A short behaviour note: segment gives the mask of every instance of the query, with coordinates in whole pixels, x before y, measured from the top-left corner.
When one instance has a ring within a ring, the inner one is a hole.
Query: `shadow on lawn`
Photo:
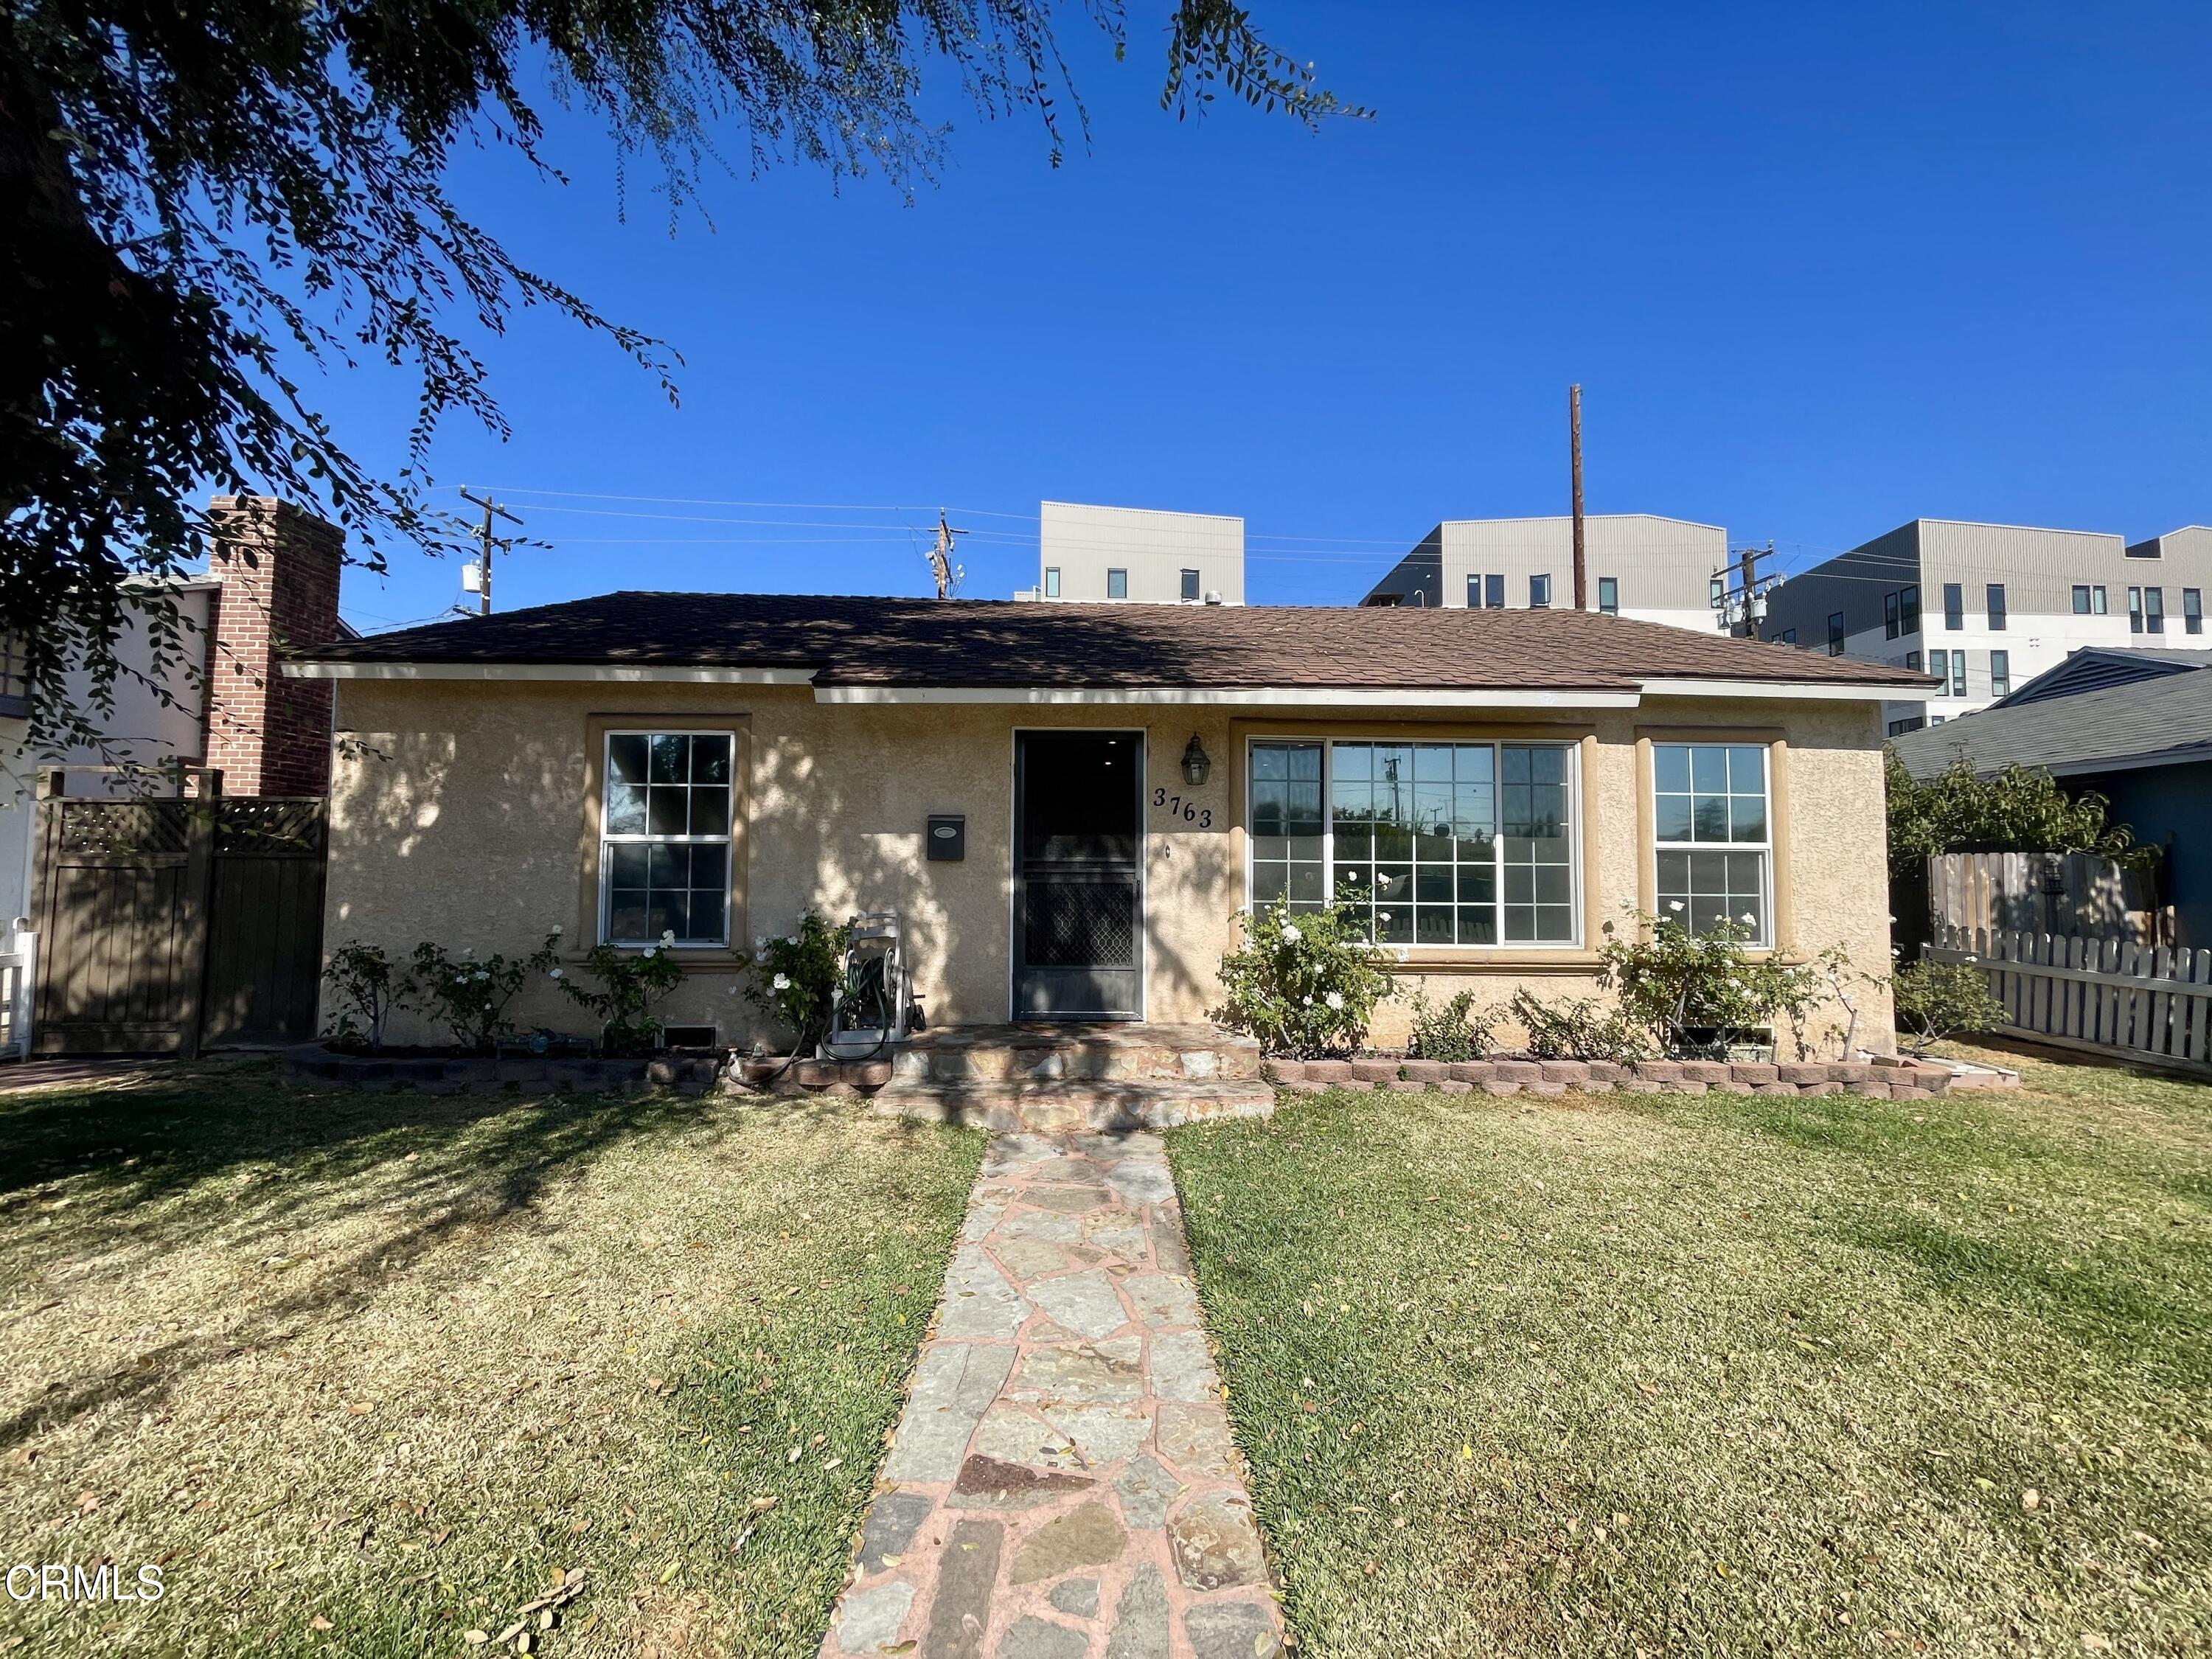
[[[313,1273],[269,1300],[247,1299],[244,1318],[217,1332],[182,1335],[139,1353],[118,1370],[58,1383],[0,1422],[0,1448],[11,1447],[90,1412],[122,1401],[149,1408],[200,1367],[307,1336],[358,1311],[411,1268],[415,1292],[448,1291],[476,1278],[472,1255],[427,1264],[441,1246],[471,1234],[531,1221],[549,1185],[581,1173],[610,1149],[716,1135],[760,1110],[668,1095],[428,1096],[294,1088],[262,1068],[228,1065],[103,1086],[0,1098],[0,1257],[31,1278],[65,1259],[98,1259],[98,1277],[71,1286],[94,1295],[127,1284],[148,1262],[221,1235],[226,1256],[250,1258],[258,1241],[304,1224],[325,1227],[379,1211],[391,1218],[363,1245],[313,1262]],[[842,1115],[827,1103],[769,1108],[782,1121]],[[43,1219],[32,1260],[9,1229],[29,1212]],[[57,1214],[41,1204],[64,1182],[70,1207]]]

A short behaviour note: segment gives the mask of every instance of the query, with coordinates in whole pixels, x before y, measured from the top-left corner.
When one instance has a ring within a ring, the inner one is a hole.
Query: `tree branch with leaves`
[[[921,112],[926,72],[947,74],[982,114],[1036,112],[1054,162],[1089,125],[1068,79],[1048,0],[641,0],[611,7],[584,0],[208,0],[187,8],[146,8],[119,0],[9,0],[0,21],[0,632],[21,648],[38,749],[96,742],[118,678],[137,676],[165,700],[187,693],[197,654],[164,584],[198,556],[213,530],[202,503],[210,493],[278,495],[338,524],[355,562],[381,570],[396,549],[460,552],[459,526],[430,504],[428,464],[435,432],[456,414],[504,437],[507,422],[465,326],[498,335],[519,308],[550,308],[634,359],[672,400],[677,354],[517,259],[447,191],[447,162],[459,144],[507,146],[558,184],[542,149],[544,98],[601,119],[625,167],[648,162],[673,218],[696,205],[708,167],[748,175],[795,162],[848,178],[878,173],[902,191],[935,178],[945,132]],[[1179,115],[1202,113],[1222,94],[1310,125],[1352,113],[1226,0],[1178,0],[1169,9],[1163,104]],[[297,364],[341,370],[371,358],[411,374],[416,386],[404,463],[386,477],[362,465],[295,374]],[[1127,52],[1121,0],[1090,0],[1080,13]],[[146,667],[126,666],[117,641],[131,627],[149,635]],[[90,701],[71,699],[67,677],[85,672]]]

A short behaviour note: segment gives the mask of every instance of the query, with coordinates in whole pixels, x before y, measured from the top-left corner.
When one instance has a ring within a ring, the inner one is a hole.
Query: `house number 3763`
[[[1213,816],[1211,809],[1201,808],[1179,793],[1171,793],[1163,787],[1156,787],[1152,793],[1152,804],[1155,809],[1164,810],[1170,817],[1178,817],[1183,822],[1194,824],[1202,829],[1211,829]]]

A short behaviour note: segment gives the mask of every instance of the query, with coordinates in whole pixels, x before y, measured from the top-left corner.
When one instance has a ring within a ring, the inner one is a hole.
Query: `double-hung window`
[[[2145,632],[2155,635],[2163,635],[2165,620],[2162,588],[2158,586],[2148,586],[2143,589]]]
[[[1619,615],[1618,579],[1612,577],[1600,577],[1597,585],[1597,608],[1601,613],[1607,615]]]
[[[1892,640],[1899,638],[1901,633],[1900,593],[1893,591],[1885,594],[1884,605],[1885,638]]]
[[[1570,744],[1255,739],[1249,750],[1249,899],[1257,907],[1286,896],[1294,908],[1318,908],[1329,894],[1350,902],[1378,943],[1413,946],[1566,945],[1577,941],[1575,750]]]
[[[2128,588],[2130,629],[2130,634],[2142,634],[2144,630],[2143,588],[2132,586]]]
[[[2009,694],[2009,677],[2008,652],[2004,650],[1992,650],[1990,654],[1990,691],[1993,697],[2002,698]]]
[[[0,714],[15,718],[26,717],[28,711],[27,656],[15,638],[0,634]]]
[[[1942,589],[1944,620],[1947,631],[1961,631],[1964,626],[1963,586],[1958,583],[1945,583]]]
[[[727,945],[732,838],[733,734],[727,732],[614,732],[607,733],[600,850],[600,938],[611,945],[653,945],[672,934],[678,945]]]
[[[1831,657],[1844,655],[1846,642],[1846,619],[1844,611],[1830,614],[1827,622],[1827,651]]]
[[[1962,649],[1952,651],[1950,673],[1950,694],[1954,697],[1965,697],[1967,694],[1966,659],[1967,653]]]
[[[2201,590],[2195,588],[2183,588],[2182,592],[2183,613],[2185,634],[2198,635],[2203,632],[2203,615]]]
[[[1547,574],[1531,575],[1528,580],[1529,605],[1532,609],[1549,608],[1551,602],[1551,576]]]
[[[1985,586],[1987,626],[1990,631],[2006,631],[2008,611],[2005,586],[2000,582]]]
[[[1940,648],[1929,651],[1927,657],[1927,672],[1940,681],[1948,681],[1949,652]],[[1907,653],[1907,668],[1918,666],[1913,659],[1917,653]]]
[[[1727,920],[1748,930],[1748,943],[1771,945],[1771,825],[1766,749],[1755,744],[1654,744],[1656,892],[1662,917],[1682,921],[1693,933],[1708,933]]]
[[[1920,591],[1917,585],[1903,587],[1899,593],[1901,633],[1906,635],[1917,635],[1921,629]]]

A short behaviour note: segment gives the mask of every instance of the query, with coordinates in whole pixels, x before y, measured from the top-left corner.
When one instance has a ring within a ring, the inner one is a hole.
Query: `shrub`
[[[1893,978],[1893,999],[1900,1034],[1911,1053],[1922,1055],[1936,1043],[1956,1032],[1989,1030],[2006,1023],[2006,1008],[1989,988],[1984,972],[1970,963],[1944,963],[1923,960],[1899,966]]]
[[[600,1019],[602,1052],[611,1056],[648,1054],[659,1046],[661,1024],[653,1010],[683,979],[683,969],[672,948],[673,933],[664,933],[660,945],[634,952],[600,943],[589,952],[582,965],[599,978],[602,988],[595,992],[584,988],[571,974],[556,964],[547,970],[568,998],[593,1012]]]
[[[380,1053],[389,1018],[409,1004],[416,991],[412,977],[402,964],[390,959],[381,947],[355,940],[335,949],[322,976],[331,987],[337,1006],[327,1036],[335,1045]]]
[[[1679,918],[1631,910],[1635,935],[1626,938],[1607,922],[1598,983],[1616,992],[1624,1016],[1665,1053],[1680,1054],[1698,1047],[1684,1035],[1690,1030],[1741,1030],[1770,1025],[1778,1012],[1800,1021],[1821,988],[1820,975],[1808,968],[1790,966],[1773,955],[1754,963],[1744,953],[1750,924],[1726,919],[1705,933],[1693,933]]]
[[[1442,1005],[1431,1004],[1424,993],[1415,990],[1407,1057],[1441,1061],[1464,1061],[1480,1059],[1489,1050],[1498,1017],[1495,1009],[1473,1013],[1473,993],[1462,990]]]
[[[817,1046],[828,1032],[834,1008],[842,988],[841,981],[850,926],[829,923],[815,908],[808,908],[793,934],[755,939],[756,951],[747,964],[746,997],[795,1035],[794,1052],[809,1052]]]
[[[458,957],[450,957],[442,946],[428,941],[417,945],[414,953],[414,977],[434,1016],[449,1029],[457,1044],[471,1053],[492,1048],[501,1038],[512,1035],[515,1027],[505,1018],[505,1009],[528,976],[554,968],[561,928],[556,926],[536,952],[513,961],[498,953],[479,960],[467,949]]]
[[[1528,1053],[1539,1059],[1604,1060],[1626,1064],[1650,1056],[1651,1048],[1643,1032],[1618,1009],[1609,1009],[1595,998],[1566,998],[1548,1005],[1525,988],[1516,991],[1507,1006],[1510,1015],[1526,1029]]]
[[[1224,1001],[1208,1016],[1224,1026],[1255,1036],[1267,1053],[1290,1059],[1351,1053],[1362,1044],[1376,1007],[1397,991],[1384,954],[1367,939],[1363,924],[1350,907],[1340,903],[1292,913],[1286,900],[1279,899],[1266,909],[1243,917],[1244,941],[1224,957],[1220,969]]]

